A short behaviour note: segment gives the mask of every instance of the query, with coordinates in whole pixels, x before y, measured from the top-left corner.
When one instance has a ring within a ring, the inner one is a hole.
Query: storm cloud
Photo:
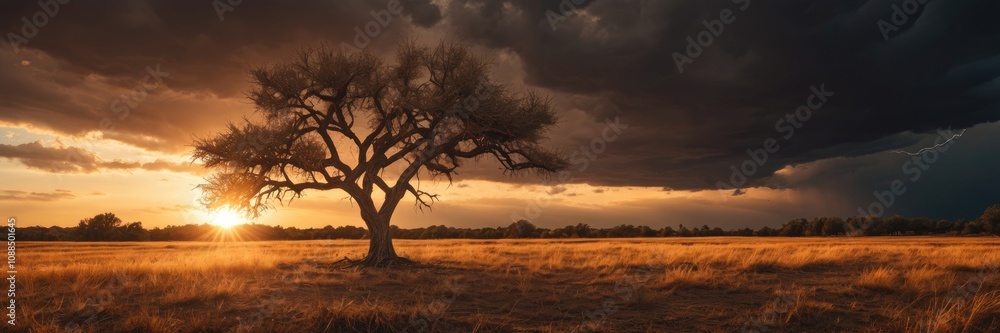
[[[172,162],[159,159],[146,163],[116,159],[117,160],[104,160],[95,153],[79,147],[45,147],[41,141],[34,142],[17,145],[0,144],[0,158],[12,159],[18,161],[29,168],[55,173],[92,173],[104,170],[135,170],[139,169],[151,171],[169,171],[196,174],[203,173],[203,169],[196,165]]]
[[[552,144],[587,164],[574,163],[573,181],[600,186],[639,186],[692,191],[726,189],[737,200],[754,187],[798,189],[825,188],[846,202],[863,204],[884,180],[894,178],[902,157],[891,151],[925,146],[936,138],[938,129],[972,129],[960,156],[971,163],[986,163],[976,155],[995,153],[997,126],[983,125],[1000,120],[1000,26],[993,17],[1000,11],[1000,2],[985,0],[928,1],[862,0],[777,1],[735,0],[620,1],[500,0],[400,1],[401,13],[383,16],[392,1],[245,1],[220,15],[210,2],[141,1],[68,2],[16,52],[9,41],[0,52],[0,121],[76,136],[99,130],[107,138],[153,151],[180,153],[188,149],[193,135],[205,135],[248,113],[251,107],[242,101],[249,67],[281,60],[306,46],[351,44],[388,55],[396,43],[409,37],[430,45],[443,37],[461,41],[493,54],[511,54],[515,59],[501,61],[505,77],[519,88],[539,89],[551,95],[564,124],[552,133]],[[967,216],[985,202],[1000,200],[996,191],[975,190],[983,199],[971,204],[912,209],[933,200],[932,195],[915,195],[894,210],[917,214]],[[22,36],[23,20],[44,9],[35,0],[0,4],[0,28]],[[926,181],[925,192],[963,191],[977,179],[996,179],[988,168],[978,168],[946,180]],[[125,118],[113,108],[115,101],[135,95],[152,65],[169,74],[160,86],[148,89]],[[591,158],[583,157],[607,120],[618,117],[629,127]],[[532,179],[503,179],[489,165],[470,169],[461,176],[512,182],[537,182]],[[13,152],[44,147],[3,146],[9,156],[37,168],[36,157],[12,156]],[[75,167],[83,169],[112,166],[96,160]],[[101,129],[103,119],[110,119],[114,129]]]

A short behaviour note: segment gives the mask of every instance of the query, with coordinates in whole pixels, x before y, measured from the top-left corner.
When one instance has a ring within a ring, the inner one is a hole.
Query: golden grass
[[[870,269],[866,270],[861,274],[858,282],[858,286],[876,290],[892,291],[898,285],[899,275],[894,269],[886,267],[880,267],[878,268]]]
[[[717,238],[630,239],[608,240],[397,241],[397,253],[427,265],[418,269],[354,270],[332,268],[332,262],[345,257],[361,257],[368,246],[365,241],[110,243],[19,242],[18,301],[21,305],[16,332],[63,332],[70,328],[83,332],[371,332],[566,332],[580,327],[619,332],[729,332],[741,330],[835,332],[987,332],[1000,330],[1000,294],[993,267],[1000,267],[1000,240],[993,238],[912,237],[904,238]]]

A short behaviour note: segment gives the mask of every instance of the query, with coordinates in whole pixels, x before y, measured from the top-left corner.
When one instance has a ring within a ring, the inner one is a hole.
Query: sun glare
[[[228,209],[220,209],[215,211],[211,215],[211,224],[223,228],[230,228],[237,225],[245,223],[239,214],[232,210]]]

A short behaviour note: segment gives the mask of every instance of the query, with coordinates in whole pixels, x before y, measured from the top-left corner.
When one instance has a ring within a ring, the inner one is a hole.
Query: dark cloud
[[[540,88],[552,94],[564,124],[553,132],[552,144],[571,154],[599,139],[604,121],[618,117],[629,126],[586,166],[574,164],[573,181],[602,185],[652,186],[679,190],[716,189],[719,181],[732,182],[732,168],[740,168],[772,140],[777,148],[747,174],[745,187],[761,186],[797,189],[825,188],[847,202],[863,202],[872,192],[866,189],[887,179],[902,157],[885,152],[927,143],[939,128],[963,129],[1000,119],[1000,26],[993,17],[1000,9],[1000,2],[989,0],[928,1],[885,39],[878,21],[892,21],[893,7],[904,1],[876,0],[761,1],[705,0],[643,1],[586,1],[570,12],[565,0],[401,0],[403,10],[370,38],[358,35],[388,8],[389,0],[309,1],[246,1],[220,16],[209,2],[117,1],[66,4],[16,55],[8,43],[0,49],[0,122],[25,125],[77,136],[99,130],[101,120],[110,117],[115,128],[102,131],[105,138],[154,151],[177,153],[190,148],[191,136],[211,133],[251,109],[242,99],[248,66],[277,62],[306,45],[368,42],[370,49],[387,54],[399,39],[419,35],[430,45],[440,36],[449,36],[496,54],[517,56],[497,75],[520,85],[522,68],[524,88]],[[104,161],[84,150],[80,162],[66,164],[62,155],[75,148],[25,146],[0,146],[0,151],[30,167],[55,172],[92,172],[100,169],[175,168],[166,163]],[[918,185],[980,194],[975,203],[1000,200],[999,194],[979,188],[974,179],[992,179],[990,171],[976,167],[951,181],[926,181]],[[113,110],[114,101],[134,92],[144,81],[149,66],[158,66],[170,75],[124,118]],[[22,18],[40,10],[36,1],[10,1],[0,4],[0,27],[6,32],[20,32]],[[698,38],[724,9],[733,11],[734,20],[697,55],[686,54],[688,37]],[[933,198],[914,195],[899,211],[923,206],[935,214],[967,214],[966,205],[936,208]],[[499,178],[494,164],[463,171],[463,177],[534,183],[536,178]],[[796,129],[787,117],[811,100],[817,107]],[[674,53],[693,58],[679,73]],[[816,95],[822,89],[833,93],[818,108]],[[779,169],[806,167],[787,175],[774,175]],[[980,146],[968,145],[970,157],[982,153]],[[995,139],[981,139],[982,146],[995,146]]]
[[[41,141],[34,142],[17,145],[0,144],[0,158],[16,160],[30,168],[55,173],[91,173],[103,170],[137,170],[182,172],[186,173],[199,174],[204,171],[200,167],[186,163],[176,163],[158,159],[151,162],[143,163],[134,161],[114,160],[105,160],[89,150],[77,147],[45,147]]]
[[[355,28],[365,29],[365,25],[379,19],[386,22],[371,39],[379,45],[391,45],[408,29],[410,20],[425,26],[440,21],[440,13],[435,5],[426,0],[402,0],[401,15],[380,16],[389,9],[389,4],[400,0],[299,1],[292,3],[277,1],[244,2],[220,14],[211,2],[181,2],[165,0],[130,1],[114,0],[95,3],[67,3],[21,48],[41,50],[50,56],[67,61],[65,70],[86,74],[100,74],[126,87],[134,85],[135,75],[147,66],[158,64],[173,69],[169,84],[172,88],[230,96],[239,94],[245,83],[247,65],[281,54],[288,55],[298,50],[292,46],[322,42],[336,43],[351,40],[356,36]],[[0,5],[0,26],[6,32],[20,33],[22,27],[21,16],[30,16],[41,8],[33,1],[8,1]],[[9,43],[4,43],[7,50],[13,50]]]
[[[0,122],[22,124],[72,135],[80,135],[99,130],[107,133],[105,137],[152,150],[175,153],[188,149],[192,134],[203,134],[230,119],[237,119],[251,109],[249,104],[197,105],[218,98],[242,99],[248,81],[247,72],[250,66],[270,63],[292,55],[303,47],[326,43],[336,47],[345,43],[378,51],[387,49],[405,35],[413,23],[429,27],[441,19],[439,9],[427,0],[402,0],[400,15],[390,14],[390,4],[398,0],[307,1],[291,3],[275,1],[244,2],[219,16],[211,2],[181,2],[161,0],[67,3],[15,52],[8,33],[22,35],[22,16],[30,17],[41,9],[36,1],[7,1],[0,4],[0,29],[4,36],[0,54]],[[144,90],[142,99],[131,98],[143,84],[150,66],[168,74],[159,85]],[[123,98],[134,102],[113,104]],[[122,104],[130,106],[126,112]]]
[[[560,1],[524,1],[452,0],[446,20],[462,38],[498,48],[512,49],[521,56],[530,83],[568,94],[607,97],[581,99],[579,107],[598,120],[617,114],[633,125],[590,170],[579,175],[584,181],[603,184],[667,186],[676,189],[715,189],[717,181],[730,178],[730,167],[750,158],[746,150],[760,148],[767,138],[779,138],[780,149],[751,175],[751,184],[785,166],[841,156],[857,156],[913,144],[920,138],[896,136],[908,131],[923,133],[940,128],[962,128],[1000,119],[997,86],[1000,27],[989,17],[1000,9],[1000,3],[992,1],[962,1],[930,2],[885,42],[876,22],[891,19],[893,1],[752,1],[744,12],[732,1],[596,1],[588,3],[581,14],[571,13],[552,30],[545,12],[558,9]],[[707,29],[702,22],[718,19],[721,10],[734,10],[736,19],[680,73],[671,56],[686,49],[687,39]],[[776,123],[808,100],[815,85],[835,93],[787,140],[781,138],[789,132],[776,131]]]
[[[57,148],[44,146],[41,141],[34,142],[17,145],[0,144],[0,157],[17,160],[27,167],[57,173],[71,173],[75,172],[90,173],[97,171],[101,162],[97,155],[85,149],[74,147]]]
[[[403,8],[406,8],[410,14],[413,24],[423,27],[429,27],[434,25],[441,20],[442,16],[440,8],[429,0],[403,0],[402,3]]]
[[[569,189],[563,186],[553,186],[547,193],[550,195],[557,195],[565,192]]]
[[[76,197],[71,191],[60,189],[58,189],[52,192],[31,192],[16,190],[6,190],[0,191],[0,201],[31,201],[48,202],[52,201],[72,199]]]
[[[1000,172],[997,172],[1000,159],[1000,122],[972,127],[963,136],[932,150],[926,150],[916,156],[890,152],[858,157],[845,157],[798,165],[765,180],[769,186],[785,188],[810,189],[824,194],[833,206],[839,207],[840,215],[862,215],[870,212],[885,215],[900,214],[908,216],[925,216],[933,218],[978,218],[985,208],[996,203],[998,192],[996,187],[1000,182]],[[925,148],[934,147],[952,137],[956,132],[933,135],[906,149],[910,154]],[[906,190],[901,194],[889,194],[895,181],[899,181]]]

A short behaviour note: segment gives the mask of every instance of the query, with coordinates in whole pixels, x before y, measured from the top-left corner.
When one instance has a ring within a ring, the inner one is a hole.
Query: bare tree
[[[472,54],[466,47],[448,42],[429,49],[410,42],[399,45],[392,63],[366,52],[350,54],[324,48],[305,50],[290,62],[252,69],[253,88],[249,93],[261,120],[244,119],[242,125],[230,124],[226,131],[208,139],[196,139],[194,158],[219,171],[200,186],[204,194],[203,202],[210,207],[230,206],[257,217],[273,200],[283,204],[301,196],[305,190],[343,190],[355,202],[370,233],[370,246],[366,257],[351,264],[363,266],[385,266],[411,262],[395,254],[390,233],[390,220],[401,199],[412,194],[418,208],[429,207],[437,197],[420,189],[419,175],[446,176],[449,182],[463,162],[485,156],[497,160],[506,175],[531,170],[548,176],[569,166],[562,156],[539,146],[548,128],[557,122],[548,99],[533,92],[517,93],[491,79],[489,62]]]

